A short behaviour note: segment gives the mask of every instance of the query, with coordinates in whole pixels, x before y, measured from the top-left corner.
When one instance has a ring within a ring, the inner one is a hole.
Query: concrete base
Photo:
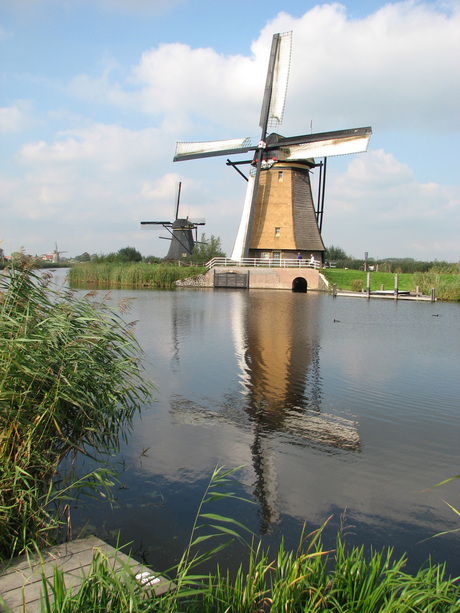
[[[219,273],[236,273],[249,274],[249,289],[283,289],[292,291],[295,279],[305,279],[307,286],[307,290],[328,291],[328,286],[327,282],[317,269],[311,268],[270,268],[261,266],[257,267],[220,267],[210,270],[204,275],[195,280],[187,279],[180,281],[175,284],[179,287],[214,287],[214,273],[215,269]]]

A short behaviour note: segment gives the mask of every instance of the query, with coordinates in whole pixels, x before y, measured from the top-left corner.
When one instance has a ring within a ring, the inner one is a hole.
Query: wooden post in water
[[[420,286],[416,286],[416,296],[418,297],[420,294]]]
[[[435,287],[431,288],[431,302],[435,302],[435,288],[433,288]]]
[[[398,300],[398,286],[399,276],[397,272],[395,275],[395,300]]]
[[[337,284],[335,283],[334,282],[332,290],[332,294],[334,298],[337,296]]]
[[[370,272],[368,272],[367,275],[367,297],[370,298]]]

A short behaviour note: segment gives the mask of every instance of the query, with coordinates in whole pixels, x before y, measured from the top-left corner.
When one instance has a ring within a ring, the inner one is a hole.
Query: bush
[[[357,292],[361,292],[363,288],[363,280],[361,279],[352,279],[350,283],[351,287],[351,290]]]

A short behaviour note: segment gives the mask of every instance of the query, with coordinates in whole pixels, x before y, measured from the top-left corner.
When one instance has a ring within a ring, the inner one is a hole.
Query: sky
[[[164,229],[141,230],[140,221],[174,219],[178,182],[182,182],[180,216],[205,218],[204,235],[219,237],[224,251],[230,256],[243,206],[246,183],[221,157],[173,163],[176,141],[203,141],[242,137],[260,138],[259,119],[272,36],[278,32],[293,31],[290,78],[281,133],[285,136],[369,126],[374,130],[366,153],[329,158],[322,234],[326,246],[337,245],[356,258],[410,257],[418,260],[460,262],[460,0],[386,2],[375,0],[349,0],[339,3],[257,0],[0,0],[0,246],[7,255],[22,248],[36,256],[57,248],[68,258],[84,252],[106,254],[130,245],[145,255],[165,256],[169,246]]]

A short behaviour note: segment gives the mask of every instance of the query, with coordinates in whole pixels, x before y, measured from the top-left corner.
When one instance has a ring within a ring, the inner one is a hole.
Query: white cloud
[[[418,4],[410,1],[388,5],[363,20],[349,20],[343,6],[337,4],[316,6],[297,20],[283,12],[267,26],[253,45],[251,57],[218,55],[213,49],[192,49],[183,44],[165,44],[144,53],[138,65],[133,70],[134,81],[139,87],[143,110],[153,115],[188,116],[191,126],[206,128],[212,121],[235,131],[242,125],[256,133],[269,47],[273,32],[294,29],[293,54],[286,117],[290,126],[308,125],[311,117],[321,131],[345,122],[355,124],[378,123],[381,128],[450,129],[459,122],[460,81],[457,64],[460,34],[460,10],[453,8],[451,14],[439,12],[438,5]]]
[[[423,184],[417,181],[413,172],[409,167],[382,150],[376,150],[351,160],[345,173],[335,177],[328,184],[324,226],[328,244],[341,244],[349,253],[362,258],[355,245],[371,245],[372,257],[410,256],[425,259],[448,259],[456,261],[460,259],[460,186],[446,186],[432,182]]]
[[[19,100],[12,106],[0,108],[0,133],[14,133],[21,132],[35,125],[36,121],[32,111],[32,103],[27,100]]]
[[[258,120],[271,38],[274,31],[293,30],[293,53],[286,111],[285,132],[308,131],[311,119],[316,131],[372,124],[380,129],[436,131],[450,131],[460,124],[460,80],[457,63],[460,46],[460,5],[418,3],[410,1],[387,5],[364,19],[350,19],[342,4],[318,5],[297,19],[284,12],[271,21],[252,45],[250,57],[220,54],[211,48],[193,48],[181,43],[162,44],[143,53],[138,64],[132,67],[129,76],[119,73],[117,81],[112,67],[97,78],[80,73],[69,85],[69,91],[86,99],[120,107],[140,110],[158,119],[169,128],[175,127],[179,140],[193,131],[208,138],[258,134]]]

